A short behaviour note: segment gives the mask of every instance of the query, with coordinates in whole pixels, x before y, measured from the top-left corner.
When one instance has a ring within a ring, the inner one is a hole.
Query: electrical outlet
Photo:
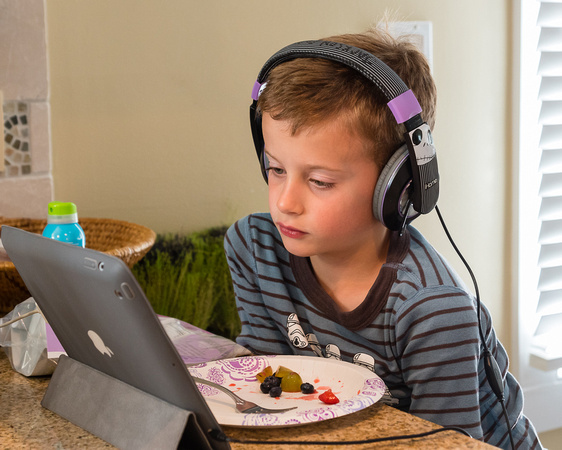
[[[407,21],[405,22],[393,22],[389,23],[388,30],[393,36],[406,36],[426,57],[430,66],[431,71],[433,71],[433,33],[432,22],[426,21]]]

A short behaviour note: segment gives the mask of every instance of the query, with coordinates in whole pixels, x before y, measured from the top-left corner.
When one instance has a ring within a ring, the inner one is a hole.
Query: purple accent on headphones
[[[397,123],[403,123],[422,112],[421,106],[411,90],[409,90],[399,95],[389,102],[387,104],[396,119]]]
[[[263,84],[258,82],[260,81],[256,81],[253,87],[252,92],[252,99],[256,101],[258,100],[260,89],[262,85]]]

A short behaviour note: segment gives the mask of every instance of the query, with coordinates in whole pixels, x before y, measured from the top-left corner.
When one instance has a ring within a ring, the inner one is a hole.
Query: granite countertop
[[[42,407],[40,403],[49,382],[50,377],[38,377],[28,378],[14,371],[11,367],[4,351],[0,349],[0,440],[3,448],[39,449],[44,448],[114,448],[107,443]],[[366,439],[426,432],[441,427],[382,404],[376,404],[364,410],[336,419],[288,428],[248,428],[224,426],[223,430],[230,438],[238,440],[261,440],[278,441],[282,440],[305,441],[340,441]],[[403,449],[415,447],[416,449],[461,448],[483,449],[492,447],[453,431],[447,431],[422,438],[352,446],[354,449],[381,448]],[[324,445],[267,445],[232,443],[233,450],[276,449],[326,449],[335,447]]]

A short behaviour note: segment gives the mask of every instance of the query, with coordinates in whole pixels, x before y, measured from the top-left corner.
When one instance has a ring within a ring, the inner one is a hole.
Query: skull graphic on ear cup
[[[362,49],[335,42],[321,40],[296,42],[280,50],[270,57],[261,70],[253,87],[252,96],[253,101],[250,107],[250,122],[255,149],[259,160],[263,177],[267,183],[267,158],[264,151],[264,141],[261,124],[261,117],[257,110],[258,99],[267,82],[267,76],[273,68],[282,63],[297,58],[322,58],[343,64],[355,70],[372,82],[374,86],[387,100],[387,104],[398,124],[405,124],[405,144],[396,151],[382,170],[376,185],[373,198],[373,214],[384,226],[392,230],[401,230],[409,223],[421,214],[427,214],[436,206],[439,193],[439,178],[435,148],[429,127],[421,118],[421,108],[413,93],[393,70],[372,54]]]

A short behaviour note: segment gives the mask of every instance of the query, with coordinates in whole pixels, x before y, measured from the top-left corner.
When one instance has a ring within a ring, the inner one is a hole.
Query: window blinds
[[[541,0],[537,24],[540,29],[540,35],[537,49],[540,55],[538,74],[540,81],[538,97],[540,104],[539,124],[541,128],[539,146],[541,156],[539,169],[541,180],[539,192],[540,200],[539,218],[541,225],[539,240],[540,248],[539,261],[540,275],[538,285],[540,293],[537,310],[539,318],[535,334],[534,343],[540,350],[531,357],[540,360],[540,368],[550,370],[562,367],[562,0]]]

